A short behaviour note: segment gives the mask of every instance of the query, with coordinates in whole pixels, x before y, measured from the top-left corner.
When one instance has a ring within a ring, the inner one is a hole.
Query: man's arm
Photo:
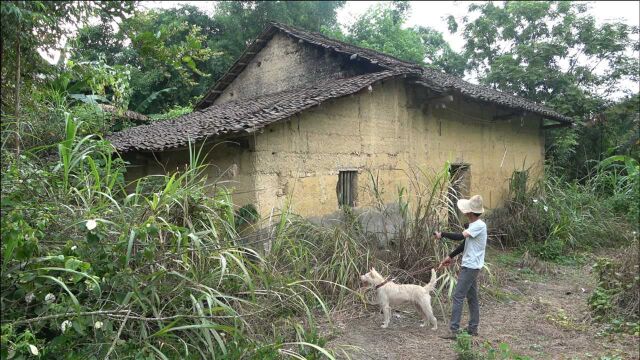
[[[442,239],[440,238],[445,237],[449,239],[454,240],[462,241],[462,243],[452,252],[439,264],[438,269],[450,266],[452,259],[464,251],[464,248],[466,243],[466,239],[469,235],[464,233],[467,231],[465,230],[462,234],[458,233],[436,232],[434,233],[437,239]],[[465,223],[463,228],[467,229],[469,227],[469,223]]]
[[[439,232],[435,232],[436,237],[437,239],[441,239],[443,237],[452,240],[461,241],[466,239],[469,235],[467,231],[466,230],[461,233]],[[468,229],[469,225],[468,223],[465,223],[464,226],[465,229]]]
[[[465,238],[464,233],[456,233],[442,232],[441,235],[441,237],[447,238],[451,240],[461,241],[466,239]]]
[[[466,241],[462,241],[459,246],[448,255],[448,257],[452,259],[456,257],[458,255],[463,252],[465,245]]]

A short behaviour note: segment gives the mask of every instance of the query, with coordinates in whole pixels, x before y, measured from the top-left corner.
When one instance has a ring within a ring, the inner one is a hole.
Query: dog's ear
[[[372,272],[376,272],[375,268],[373,267],[369,270]]]

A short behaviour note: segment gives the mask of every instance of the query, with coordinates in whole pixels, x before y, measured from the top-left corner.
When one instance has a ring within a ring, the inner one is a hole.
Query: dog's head
[[[360,280],[365,283],[371,285],[375,285],[379,282],[382,277],[374,268],[371,268],[369,272],[365,274],[360,276]]]

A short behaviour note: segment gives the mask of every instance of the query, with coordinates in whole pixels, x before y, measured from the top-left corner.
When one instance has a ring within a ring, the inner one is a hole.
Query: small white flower
[[[56,299],[55,295],[51,294],[53,293],[48,293],[45,297],[45,302],[50,303],[54,302]]]
[[[72,326],[72,322],[69,320],[64,320],[61,325],[61,329],[63,333],[69,328]]]
[[[29,344],[29,349],[32,355],[33,354],[34,356],[38,356],[39,355],[39,351],[36,346]]]
[[[94,328],[96,329],[100,329],[103,325],[104,324],[100,321],[96,321],[94,324]]]
[[[548,211],[548,207],[545,205],[543,208],[546,213]]]
[[[77,246],[75,245],[71,247],[72,252],[73,251],[77,249]]]
[[[537,199],[533,199],[533,203],[538,203],[538,200]]]
[[[30,293],[25,296],[25,302],[28,304],[32,302],[35,298],[35,295],[32,293]]]
[[[151,224],[149,223],[145,225],[147,226],[145,227],[150,228]]]
[[[86,223],[86,228],[90,231],[96,228],[97,227],[97,223],[96,221],[92,219],[93,220],[88,220]]]

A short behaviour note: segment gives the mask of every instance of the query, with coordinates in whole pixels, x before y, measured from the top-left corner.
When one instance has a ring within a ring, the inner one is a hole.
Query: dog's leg
[[[429,299],[423,299],[420,304],[422,311],[424,315],[424,322],[421,326],[427,325],[426,324],[426,323],[427,318],[432,325],[431,330],[437,330],[437,320],[433,314],[433,311]]]
[[[383,328],[387,328],[389,324],[391,316],[390,311],[391,310],[389,304],[384,304],[382,307],[383,312],[384,316],[384,321],[382,325],[380,326]]]
[[[417,302],[413,305],[415,305],[417,311],[420,315],[422,320],[422,322],[420,325],[420,327],[424,327],[426,324],[428,320],[427,315],[423,309],[423,307],[420,302]]]

